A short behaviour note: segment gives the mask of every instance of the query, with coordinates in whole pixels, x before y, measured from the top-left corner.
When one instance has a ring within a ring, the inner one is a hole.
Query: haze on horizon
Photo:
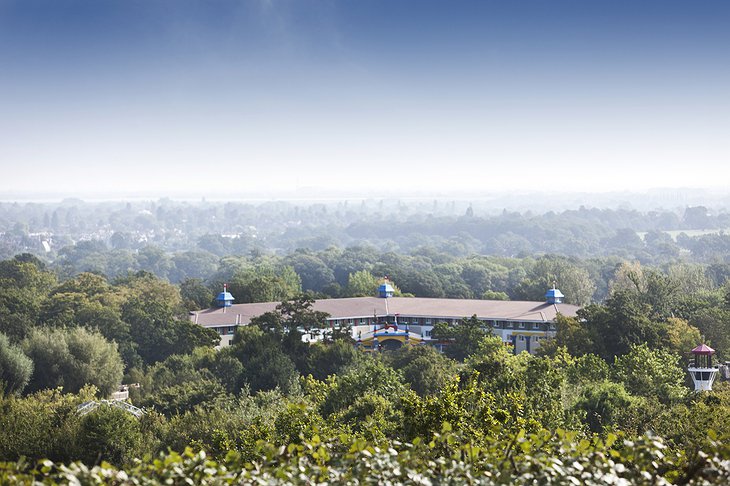
[[[464,190],[581,191],[642,190],[655,187],[711,187],[724,190],[730,185],[730,95],[730,3],[723,1],[463,1],[451,2],[374,0],[365,2],[253,1],[160,1],[0,0],[0,193],[60,193],[80,196],[91,193],[251,193],[312,188],[407,191]]]

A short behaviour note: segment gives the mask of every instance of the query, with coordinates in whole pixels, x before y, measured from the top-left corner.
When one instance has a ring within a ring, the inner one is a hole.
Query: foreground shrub
[[[492,485],[513,484],[653,484],[685,484],[700,485],[727,484],[730,480],[730,449],[718,441],[710,440],[705,450],[688,458],[670,453],[661,439],[646,435],[635,441],[619,441],[611,434],[604,440],[577,440],[575,433],[542,431],[531,435],[519,434],[483,447],[477,447],[451,432],[447,423],[442,433],[435,434],[430,442],[395,443],[390,447],[378,447],[362,439],[341,438],[323,442],[316,436],[300,444],[278,447],[266,442],[258,442],[256,460],[248,460],[233,451],[220,461],[213,460],[202,451],[164,454],[153,460],[142,461],[130,469],[120,470],[105,463],[91,468],[81,463],[63,465],[43,460],[34,467],[23,461],[0,465],[0,483],[27,484],[40,481],[44,484],[197,484],[205,485],[234,484],[474,484]]]

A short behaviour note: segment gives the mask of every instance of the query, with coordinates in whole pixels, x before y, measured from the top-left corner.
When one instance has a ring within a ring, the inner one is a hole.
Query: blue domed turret
[[[552,304],[557,304],[561,303],[564,296],[560,290],[553,285],[553,288],[546,292],[545,296],[547,303]]]
[[[385,298],[392,297],[394,294],[394,289],[388,282],[386,278],[385,282],[380,285],[378,289],[378,296],[381,298]]]
[[[216,301],[219,307],[230,307],[235,299],[227,290],[227,287],[224,283],[224,288],[223,292],[219,293],[217,297],[216,296]]]

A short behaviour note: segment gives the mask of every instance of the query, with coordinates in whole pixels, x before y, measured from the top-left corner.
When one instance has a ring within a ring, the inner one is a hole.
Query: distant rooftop
[[[482,319],[499,320],[512,320],[542,322],[553,321],[558,313],[567,316],[575,316],[579,306],[561,303],[552,304],[545,302],[422,298],[393,297],[386,299],[374,297],[349,298],[316,300],[314,304],[314,310],[329,313],[332,319],[363,318],[399,314],[404,316],[458,319],[475,315]],[[236,304],[226,308],[211,308],[191,313],[191,319],[202,326],[211,327],[240,324],[247,325],[252,318],[275,309],[279,302]]]

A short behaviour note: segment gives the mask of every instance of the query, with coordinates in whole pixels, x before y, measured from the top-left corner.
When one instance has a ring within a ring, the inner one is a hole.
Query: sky
[[[366,195],[370,190],[426,194],[447,191],[639,191],[659,187],[705,187],[730,190],[730,1],[614,0],[405,1],[401,0],[204,0],[0,0],[0,194],[54,193],[69,196],[139,194],[230,194],[281,193],[311,189]]]

